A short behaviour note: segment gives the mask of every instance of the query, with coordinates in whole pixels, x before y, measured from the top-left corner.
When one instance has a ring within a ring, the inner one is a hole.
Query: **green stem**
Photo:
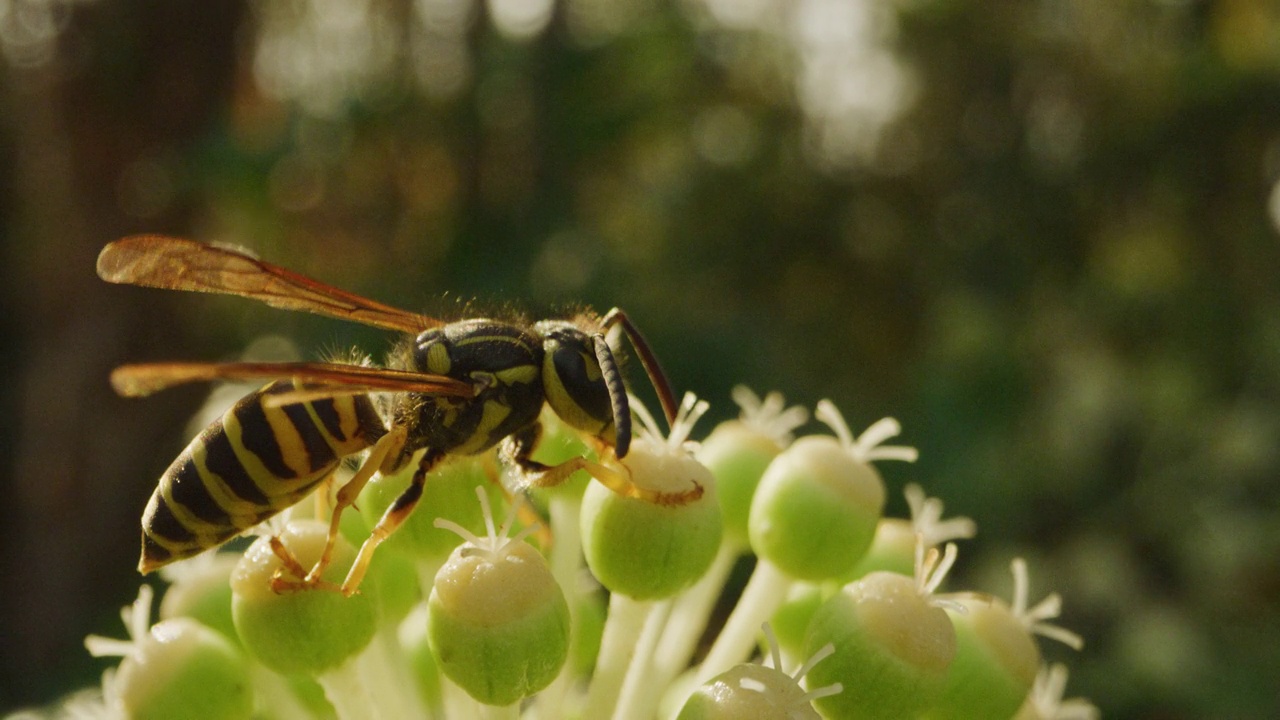
[[[261,705],[269,709],[269,716],[275,720],[310,720],[313,716],[298,697],[296,693],[283,676],[268,669],[259,663],[250,661],[249,671],[255,692]]]
[[[793,581],[767,559],[760,558],[740,599],[705,659],[698,669],[696,687],[749,658],[762,624],[770,619],[783,602]]]
[[[556,493],[551,496],[548,509],[550,525],[555,531],[549,562],[553,577],[565,593],[570,615],[570,629],[577,628],[576,616],[579,611],[581,570],[584,564],[579,523],[582,496],[565,493]],[[529,709],[530,717],[551,720],[566,717],[566,700],[572,679],[573,662],[566,662],[560,673],[552,683],[535,697]],[[570,647],[574,647],[576,638],[570,637]]]
[[[482,706],[482,718],[485,720],[518,720],[520,716],[520,703],[518,702],[505,706]]]
[[[582,714],[583,718],[601,719],[612,717],[627,670],[631,663],[637,642],[653,603],[646,601],[640,601],[615,593],[610,596],[609,609],[595,671],[588,692],[587,700]]]
[[[626,674],[613,720],[645,720],[653,717],[662,693],[654,690],[661,687],[653,682],[654,655],[672,612],[674,601],[669,600],[656,603],[649,613],[638,641],[635,653]]]
[[[410,664],[398,640],[396,627],[388,627],[379,631],[368,648],[357,657],[357,668],[370,691],[376,704],[382,708],[382,714],[388,718],[421,718],[427,716],[426,708],[410,669]]]
[[[362,680],[358,667],[357,658],[351,658],[337,668],[321,674],[316,679],[322,687],[339,720],[393,720],[382,716],[371,695]]]
[[[738,544],[726,541],[721,546],[713,563],[704,576],[692,587],[677,598],[671,616],[655,653],[655,665],[652,677],[658,687],[666,687],[689,665],[715,604],[724,588],[726,579],[743,550]]]

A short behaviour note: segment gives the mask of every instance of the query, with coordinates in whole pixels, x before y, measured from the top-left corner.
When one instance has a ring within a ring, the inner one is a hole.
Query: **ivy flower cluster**
[[[484,718],[662,720],[873,718],[1081,720],[1098,716],[1087,700],[1063,700],[1067,670],[1043,662],[1038,637],[1080,648],[1080,637],[1051,623],[1062,606],[1057,594],[1030,605],[1026,563],[1012,561],[1015,591],[1009,602],[982,592],[942,592],[960,541],[976,532],[968,518],[942,519],[943,504],[912,484],[905,489],[911,518],[884,518],[886,489],[876,463],[916,460],[916,449],[885,444],[900,433],[898,422],[885,418],[856,436],[831,401],[820,401],[813,415],[831,431],[793,437],[810,415],[773,392],[762,399],[741,386],[733,393],[741,415],[714,428],[700,443],[690,439],[708,404],[687,395],[669,432],[663,433],[637,400],[633,405],[640,423],[630,453],[620,461],[594,448],[548,413],[536,460],[549,464],[587,454],[608,482],[596,482],[582,472],[556,488],[525,491],[518,475],[494,454],[453,459],[432,471],[420,507],[375,555],[366,580],[351,598],[336,591],[369,529],[410,480],[407,476],[375,477],[341,519],[342,536],[320,583],[298,582],[324,551],[335,489],[328,486],[257,530],[247,549],[210,552],[164,569],[167,587],[156,609],[150,585],[122,613],[127,640],[88,637],[86,647],[95,656],[120,658],[96,690],[75,694],[43,716],[61,718],[314,719]],[[726,620],[715,619],[731,572],[745,555],[754,559],[754,569]]]

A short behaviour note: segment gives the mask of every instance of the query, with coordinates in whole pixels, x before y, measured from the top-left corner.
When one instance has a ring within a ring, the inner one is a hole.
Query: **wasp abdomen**
[[[163,475],[142,517],[142,555],[138,569],[143,573],[218,546],[302,499],[346,457],[370,446],[387,431],[367,395],[349,395],[273,405],[268,399],[273,395],[306,389],[293,382],[274,382],[246,396],[192,441]]]

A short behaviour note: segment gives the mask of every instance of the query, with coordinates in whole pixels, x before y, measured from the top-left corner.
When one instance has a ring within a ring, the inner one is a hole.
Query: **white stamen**
[[[807,675],[809,671],[821,661],[834,654],[835,648],[833,643],[828,642],[816,652],[793,673],[792,677],[798,681],[802,678]]]
[[[1011,563],[1011,569],[1014,579],[1014,595],[1010,610],[1029,632],[1060,642],[1077,651],[1082,650],[1084,642],[1082,637],[1076,633],[1046,621],[1058,618],[1061,613],[1062,604],[1061,596],[1056,593],[1051,593],[1033,607],[1028,608],[1029,582],[1026,562],[1021,558],[1015,558]]]
[[[85,645],[91,655],[98,657],[110,656],[131,657],[137,652],[139,643],[148,636],[150,628],[150,619],[154,593],[152,586],[143,584],[140,588],[137,599],[129,605],[122,607],[120,615],[129,639],[123,640],[94,635],[90,635],[85,638]]]
[[[698,445],[688,439],[696,423],[709,410],[709,403],[704,400],[700,400],[692,393],[686,393],[679,407],[675,418],[672,423],[670,433],[664,435],[658,427],[652,415],[638,398],[630,396],[630,406],[641,422],[640,434],[649,442],[657,446],[665,446],[672,451],[681,451],[692,452]]]
[[[903,490],[909,507],[913,531],[924,537],[925,545],[932,547],[951,540],[972,538],[976,533],[976,525],[972,519],[962,516],[942,521],[944,505],[940,499],[928,497],[920,486],[911,482]]]
[[[855,438],[842,415],[830,400],[824,399],[819,401],[815,409],[815,417],[832,429],[840,443],[858,460],[869,463],[878,460],[895,460],[913,462],[918,459],[918,452],[915,448],[907,446],[882,446],[882,442],[901,433],[901,427],[896,419],[887,417],[876,422],[866,429],[860,437]]]
[[[762,401],[751,389],[744,385],[737,385],[731,391],[731,397],[740,408],[739,420],[745,425],[770,438],[783,447],[788,446],[794,438],[793,431],[808,421],[809,415],[808,410],[801,406],[786,407],[785,400],[781,393],[774,391],[768,393]]]
[[[782,660],[780,647],[769,623],[766,622],[762,624],[762,631],[766,638],[769,652],[769,659],[772,663],[771,667],[782,672]]]
[[[1090,701],[1079,698],[1063,700],[1069,672],[1064,664],[1056,663],[1050,666],[1042,667],[1036,677],[1030,696],[1030,702],[1040,720],[1095,720],[1101,716],[1098,710]]]
[[[923,535],[917,533],[915,552],[915,581],[918,594],[931,606],[951,610],[964,615],[968,612],[964,605],[955,600],[936,592],[943,582],[958,557],[958,547],[953,543],[948,543],[942,553],[935,547],[926,548]]]
[[[482,508],[482,513],[487,531],[487,536],[481,537],[455,522],[445,518],[437,518],[432,522],[435,527],[449,530],[462,537],[467,544],[486,553],[491,561],[496,561],[505,556],[510,549],[536,531],[539,527],[536,523],[523,528],[513,537],[508,537],[510,530],[514,527],[523,496],[516,495],[501,526],[495,527],[490,499],[482,486],[476,486],[476,493]]]
[[[816,419],[830,427],[842,446],[851,451],[856,453],[855,446],[855,439],[847,423],[832,401],[828,399],[822,399],[817,403],[814,414]]]

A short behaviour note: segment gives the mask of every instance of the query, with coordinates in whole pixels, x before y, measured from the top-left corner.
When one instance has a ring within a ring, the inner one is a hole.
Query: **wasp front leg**
[[[592,461],[584,457],[575,457],[555,465],[549,465],[533,460],[532,455],[542,434],[542,424],[536,423],[508,438],[503,444],[503,455],[506,460],[520,469],[525,483],[533,487],[553,487],[565,481],[575,472],[583,470],[614,492],[625,497],[631,497],[662,505],[682,505],[695,500],[702,495],[703,489],[697,485],[691,490],[672,493],[642,487],[633,481],[630,470],[624,463],[616,462],[608,464]]]

